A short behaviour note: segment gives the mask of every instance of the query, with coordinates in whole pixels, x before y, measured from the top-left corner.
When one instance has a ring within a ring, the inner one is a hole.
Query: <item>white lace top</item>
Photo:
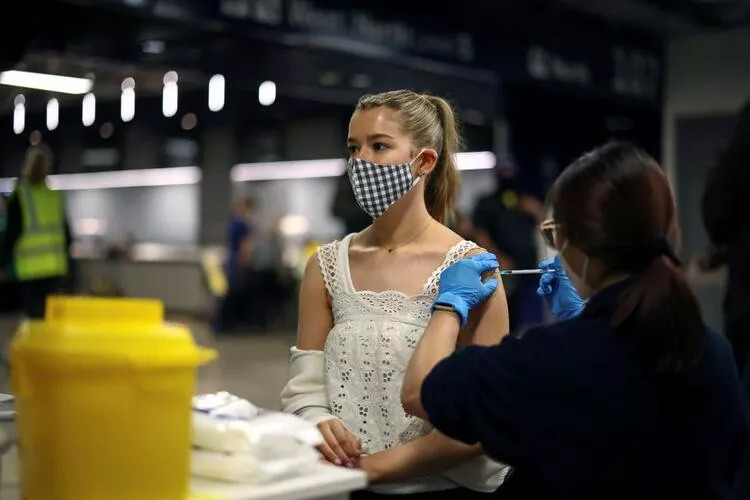
[[[332,304],[334,325],[327,338],[325,349],[325,367],[326,385],[331,412],[343,422],[361,441],[364,453],[371,454],[405,443],[430,432],[432,428],[428,422],[406,414],[402,407],[400,397],[404,374],[409,360],[431,317],[431,308],[438,291],[440,276],[443,270],[477,247],[473,242],[462,240],[448,252],[442,265],[432,273],[419,294],[410,297],[399,291],[372,292],[355,290],[350,276],[348,251],[353,234],[318,248],[317,257]],[[406,493],[446,489],[458,485],[446,477],[438,476],[391,487],[377,488],[379,492]],[[478,485],[477,489],[494,490],[503,480],[497,477],[494,485]]]

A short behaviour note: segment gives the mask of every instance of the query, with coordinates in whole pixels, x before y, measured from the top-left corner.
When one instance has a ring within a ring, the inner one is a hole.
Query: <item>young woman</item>
[[[292,348],[291,377],[282,395],[282,408],[315,421],[327,442],[320,450],[332,463],[365,469],[372,485],[370,491],[358,493],[360,499],[385,495],[421,494],[433,498],[465,497],[494,491],[503,481],[508,468],[481,455],[481,448],[458,443],[433,430],[427,422],[405,413],[400,402],[401,383],[407,363],[429,320],[442,270],[456,261],[480,251],[474,243],[462,239],[443,224],[456,198],[459,176],[454,157],[460,142],[451,106],[441,98],[402,90],[361,97],[350,122],[348,137],[349,157],[348,171],[358,205],[373,218],[373,224],[361,232],[323,246],[308,263],[301,287],[297,346]],[[457,344],[495,345],[507,333],[508,317],[504,292],[501,288],[482,308],[475,311],[458,338]]]

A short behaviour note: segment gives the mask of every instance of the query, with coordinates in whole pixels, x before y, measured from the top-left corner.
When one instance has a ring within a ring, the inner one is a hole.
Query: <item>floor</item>
[[[287,379],[287,364],[289,348],[294,342],[294,333],[240,334],[214,336],[205,324],[182,317],[174,317],[169,320],[180,322],[189,326],[197,343],[218,350],[219,358],[198,371],[197,392],[202,393],[224,390],[245,398],[262,408],[279,409],[279,394]],[[16,450],[12,449],[3,456],[0,483],[0,500],[20,500],[18,489],[18,467]],[[7,359],[7,347],[17,325],[17,318],[0,317],[0,349],[2,359]],[[10,385],[7,368],[4,361],[0,371],[0,392],[9,392]]]

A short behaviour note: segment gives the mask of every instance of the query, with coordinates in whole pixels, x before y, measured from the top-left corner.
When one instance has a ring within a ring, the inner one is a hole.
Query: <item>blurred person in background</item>
[[[214,331],[220,332],[229,331],[240,326],[244,326],[251,295],[248,283],[248,276],[252,258],[254,243],[254,236],[251,221],[254,205],[254,200],[250,197],[245,197],[235,202],[228,226],[227,259],[225,267],[228,284],[228,289],[225,297],[221,300],[215,317],[212,323]]]
[[[456,197],[460,176],[454,160],[460,139],[451,106],[443,98],[402,90],[361,97],[351,118],[348,137],[349,157],[348,172],[356,201],[374,222],[362,231],[322,246],[307,264],[300,291],[297,345],[291,349],[290,379],[282,394],[282,408],[316,423],[327,442],[319,449],[334,464],[363,468],[369,477],[370,489],[353,494],[352,499],[388,498],[412,495],[416,498],[470,498],[491,494],[504,481],[508,468],[483,456],[481,447],[461,444],[433,430],[427,421],[405,414],[399,399],[404,368],[427,324],[439,282],[440,272],[453,262],[480,251],[475,243],[464,240],[444,225]],[[497,294],[466,321],[457,344],[495,345],[508,330],[507,303],[501,286]]]
[[[715,168],[711,171],[702,204],[702,212],[706,229],[714,248],[714,256],[718,258],[712,263],[712,267],[724,262],[729,266],[728,281],[724,304],[725,322],[725,332],[733,348],[738,368],[742,374],[750,356],[750,267],[748,263],[750,256],[750,212],[746,198],[750,184],[750,101],[741,111],[739,120],[729,144]]]
[[[0,272],[4,278],[0,282],[0,311],[6,312],[19,310],[20,306],[14,267],[12,261],[8,261],[5,266]],[[4,240],[7,223],[7,199],[3,194],[0,198],[0,246]]]
[[[750,268],[748,264],[750,257],[750,211],[746,196],[750,187],[750,100],[743,108],[729,144],[710,174],[702,205],[704,222],[714,249],[707,267],[716,267],[725,262],[728,266],[728,281],[724,303],[725,333],[733,348],[735,361],[744,381],[747,399],[750,403]],[[737,500],[750,498],[750,441],[749,437],[734,497]]]
[[[239,272],[249,264],[249,260],[252,248],[252,240],[253,228],[251,220],[253,215],[254,201],[251,197],[245,197],[235,203],[230,219],[228,229],[228,250],[227,273],[230,278]]]
[[[644,152],[628,144],[610,143],[580,157],[560,175],[549,196],[553,218],[541,226],[546,242],[558,252],[556,259],[541,263],[539,268],[552,270],[539,278],[539,288],[559,322],[504,337],[495,347],[471,346],[453,353],[464,313],[494,293],[493,281],[483,282],[483,273],[499,265],[489,253],[463,260],[443,272],[434,315],[409,364],[401,397],[408,412],[427,418],[439,430],[468,444],[480,443],[489,455],[512,465],[515,472],[499,492],[499,498],[524,499],[730,499],[748,429],[748,414],[728,342],[704,325],[699,303],[681,270],[673,248],[678,240],[676,209],[668,180],[660,166]]]
[[[535,267],[539,257],[536,233],[538,224],[544,219],[544,209],[542,204],[532,196],[523,192],[518,183],[517,166],[510,161],[500,161],[496,168],[497,178],[495,191],[479,200],[473,214],[476,240],[479,245],[496,255],[504,269],[527,269]],[[512,276],[506,282],[511,331],[519,331],[526,327],[541,323],[544,317],[543,304],[535,292],[537,280],[534,276]]]
[[[4,242],[6,233],[8,220],[8,199],[3,195],[0,199],[0,242]],[[5,282],[11,282],[15,280],[15,271],[12,260],[9,260],[6,264],[0,271]]]
[[[70,229],[66,221],[63,198],[60,192],[50,190],[45,181],[52,168],[52,154],[48,147],[41,145],[28,148],[19,181],[8,202],[6,231],[0,249],[0,269],[4,269],[12,262],[16,279],[20,281],[23,309],[26,316],[35,319],[44,318],[46,297],[58,291],[69,270],[69,249],[71,241]]]

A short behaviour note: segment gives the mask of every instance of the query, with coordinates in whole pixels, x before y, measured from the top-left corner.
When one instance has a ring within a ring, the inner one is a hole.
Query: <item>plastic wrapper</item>
[[[248,401],[226,392],[219,392],[194,396],[192,400],[192,404],[193,410],[213,417],[227,419],[238,419],[249,420],[259,415],[261,411],[260,409]]]
[[[312,449],[301,452],[291,457],[268,460],[260,459],[251,454],[243,453],[228,454],[205,450],[198,450],[194,449],[191,458],[191,473],[196,476],[223,481],[257,484],[265,484],[293,477],[302,476],[314,472],[320,460],[319,454]]]
[[[194,447],[226,453],[259,453],[266,454],[275,449],[279,453],[293,453],[295,450],[313,448],[323,444],[323,439],[316,427],[310,423],[293,415],[275,412],[266,412],[250,420],[222,418],[214,417],[202,412],[194,411],[192,417],[192,443]]]
[[[245,400],[224,392],[197,396],[193,400],[192,425],[192,446],[191,471],[193,475],[221,480],[259,484],[308,473],[322,458],[315,448],[324,442],[316,426],[294,415],[260,409]]]

